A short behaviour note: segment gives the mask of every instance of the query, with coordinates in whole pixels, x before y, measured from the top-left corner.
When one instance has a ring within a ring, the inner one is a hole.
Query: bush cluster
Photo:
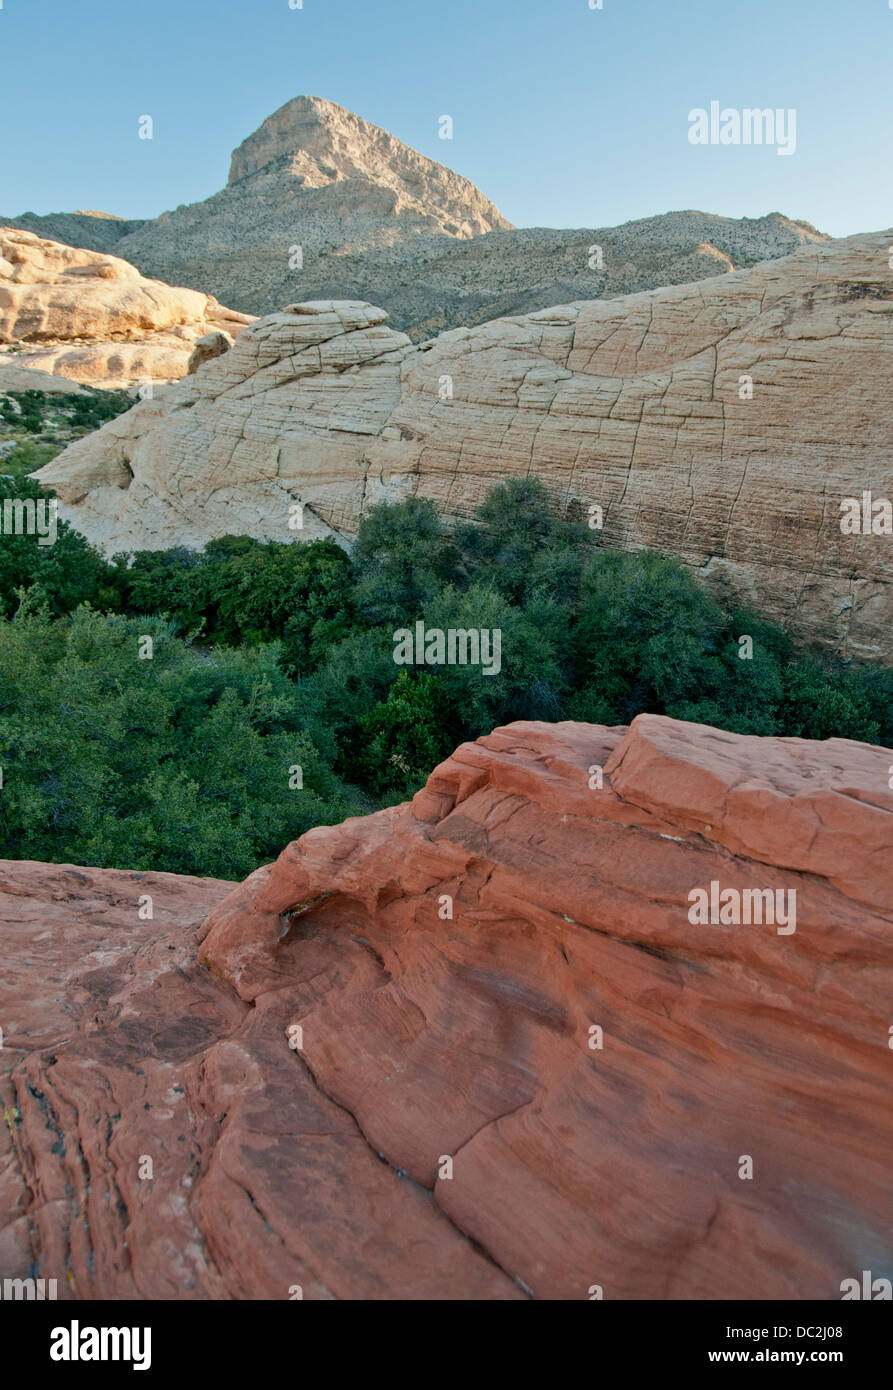
[[[410,795],[457,743],[515,719],[575,719],[619,725],[648,710],[739,732],[893,743],[893,670],[846,665],[797,649],[782,629],[754,613],[726,611],[684,565],[654,553],[601,550],[597,533],[555,517],[543,484],[527,478],[494,487],[470,522],[449,529],[431,502],[415,499],[373,508],[362,521],[351,555],[330,540],[288,544],[225,536],[196,553],[180,549],[105,560],[63,522],[55,546],[41,548],[29,536],[0,536],[0,824],[4,855],[240,878],[302,831]],[[501,629],[503,662],[497,676],[471,666],[397,666],[393,633],[419,619],[429,628]],[[4,479],[0,496],[40,496],[35,484]],[[150,661],[137,655],[146,635],[154,642]]]

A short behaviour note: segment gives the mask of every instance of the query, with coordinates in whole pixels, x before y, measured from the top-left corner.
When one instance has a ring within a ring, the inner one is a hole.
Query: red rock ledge
[[[2,861],[3,969],[0,1069],[0,1276],[57,1278],[60,1298],[312,1298],[583,1299],[690,1298],[840,1299],[843,1279],[893,1275],[893,1200],[889,1183],[893,925],[893,752],[853,742],[745,738],[651,715],[624,729],[519,722],[455,751],[411,803],[307,834],[243,883]],[[766,888],[797,908],[793,933],[764,922],[692,922],[693,889],[737,900]],[[143,895],[153,896],[153,920],[138,917]]]

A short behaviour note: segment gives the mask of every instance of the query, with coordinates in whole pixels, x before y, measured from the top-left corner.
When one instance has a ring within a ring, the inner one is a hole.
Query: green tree
[[[841,737],[872,743],[879,742],[880,731],[867,690],[861,687],[858,678],[844,669],[830,670],[813,657],[803,656],[785,670],[782,720],[785,733],[793,736],[814,739]]]
[[[129,619],[100,615],[86,606],[56,620],[29,595],[13,621],[0,621],[0,763],[5,771],[0,810],[3,851],[7,856],[242,878],[311,826],[340,820],[360,807],[335,778],[307,729],[307,703],[301,691],[280,671],[276,644],[238,652],[197,653],[171,633],[171,625],[160,618]],[[155,644],[151,659],[139,659],[140,639],[149,635]]]
[[[37,585],[53,614],[68,613],[81,602],[89,602],[101,607],[115,607],[117,603],[116,575],[96,550],[77,532],[57,517],[55,539],[52,534],[50,504],[53,499],[34,480],[0,477],[0,614],[11,615],[19,604],[19,592]],[[34,516],[35,528],[29,535],[24,528],[18,535],[15,527],[28,525],[29,514]],[[38,522],[42,523],[43,537],[35,529]]]
[[[783,670],[792,650],[792,640],[780,628],[747,612],[733,614],[719,649],[720,664],[712,662],[701,672],[702,688],[697,698],[670,699],[664,712],[673,717],[711,725],[735,732],[764,736],[774,735],[781,731],[780,706],[783,694]]]
[[[226,536],[209,542],[202,554],[180,549],[116,557],[116,571],[127,610],[132,613],[165,613],[177,619],[186,632],[201,632],[205,639],[229,644],[254,644],[281,639],[282,666],[289,674],[306,674],[320,662],[329,648],[353,631],[356,625],[350,559],[330,538],[305,544],[260,542],[248,537]]]
[[[584,709],[603,723],[626,723],[644,709],[662,713],[670,704],[700,699],[706,687],[710,692],[721,688],[725,677],[719,648],[726,621],[718,604],[680,563],[647,551],[598,553],[589,560],[582,577],[580,607],[573,635],[579,697],[570,704],[575,717],[583,717]]]
[[[546,603],[533,605],[525,612],[511,604],[500,592],[483,584],[474,584],[464,593],[450,586],[426,609],[424,617],[428,628],[487,631],[491,635],[499,633],[499,670],[487,675],[484,664],[446,664],[435,668],[459,728],[466,737],[477,737],[489,732],[494,725],[518,719],[553,720],[562,717],[562,697],[568,685],[563,665],[563,640],[560,609]]]
[[[522,603],[535,591],[538,596],[561,600],[577,590],[580,566],[592,549],[592,534],[586,528],[556,518],[550,492],[537,477],[510,478],[491,489],[476,512],[474,522],[457,527],[456,540],[467,569],[477,583],[496,589],[515,603]]]
[[[460,558],[453,542],[445,530],[433,502],[426,499],[410,498],[398,503],[374,505],[364,516],[358,529],[351,556],[355,577],[355,596],[358,611],[368,622],[404,625],[412,615],[421,611],[457,572]]]
[[[404,668],[390,688],[386,700],[377,704],[359,723],[366,743],[359,760],[359,771],[363,783],[377,796],[409,796],[423,785],[432,769],[451,752],[456,742],[447,701],[438,678],[430,674],[421,674],[413,678]]]

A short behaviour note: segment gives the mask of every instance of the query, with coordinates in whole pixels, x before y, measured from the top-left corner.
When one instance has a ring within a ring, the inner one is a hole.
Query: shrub
[[[37,586],[52,613],[61,614],[69,612],[82,602],[113,608],[118,604],[114,573],[101,556],[83,537],[65,522],[57,518],[55,543],[42,545],[38,534],[17,534],[7,529],[3,504],[17,500],[39,502],[46,506],[51,496],[33,480],[0,477],[0,615],[12,615],[18,606],[20,593]]]
[[[0,461],[0,474],[23,480],[28,474],[35,472],[58,455],[63,445],[27,439],[17,442],[15,448]]]
[[[418,613],[429,603],[448,581],[456,577],[460,557],[431,500],[411,498],[395,504],[379,504],[368,511],[360,524],[352,552],[356,604],[360,614],[370,622],[401,625],[407,613]]]
[[[452,751],[455,741],[450,729],[452,722],[440,679],[432,674],[420,674],[413,678],[404,668],[389,690],[386,700],[378,702],[359,722],[366,744],[358,761],[362,782],[377,796],[409,796],[423,785],[432,769]]]
[[[14,622],[0,621],[0,763],[5,771],[0,817],[6,856],[241,878],[310,826],[342,820],[356,805],[340,788],[306,729],[306,707],[300,693],[278,668],[276,647],[199,654],[174,637],[163,620],[100,615],[84,604],[72,615],[55,620],[32,599],[24,604]],[[153,659],[138,659],[140,637],[153,637]],[[303,789],[289,787],[292,767],[303,769]]]

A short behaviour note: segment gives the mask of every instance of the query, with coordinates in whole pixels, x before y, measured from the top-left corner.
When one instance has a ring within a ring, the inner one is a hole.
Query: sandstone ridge
[[[0,1131],[0,1276],[59,1278],[61,1298],[288,1298],[299,1284],[305,1299],[588,1299],[597,1284],[606,1299],[839,1299],[843,1279],[892,1276],[889,1078],[891,751],[848,742],[748,738],[646,714],[628,729],[516,723],[455,751],[411,803],[307,834],[240,886],[171,876],[4,862],[1,869],[7,987],[0,1083],[8,1123]],[[782,935],[773,924],[692,924],[691,892],[715,883],[738,892],[767,889],[796,902],[796,931]],[[141,922],[136,905],[152,893],[155,919]]]

